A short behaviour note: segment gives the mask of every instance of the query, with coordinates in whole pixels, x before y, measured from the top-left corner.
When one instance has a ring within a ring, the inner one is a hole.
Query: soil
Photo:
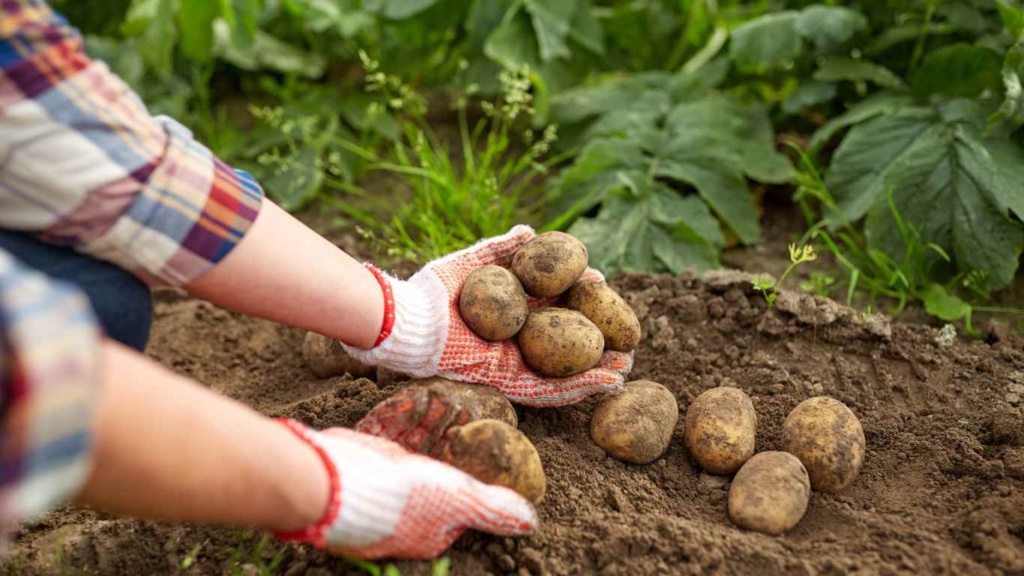
[[[746,532],[731,525],[725,512],[729,478],[706,475],[692,463],[684,448],[681,417],[666,455],[650,465],[631,465],[609,458],[589,438],[588,423],[595,401],[559,409],[519,409],[520,427],[537,446],[548,475],[548,494],[539,509],[543,525],[534,536],[513,541],[470,532],[450,550],[451,574],[967,574],[1024,574],[1024,351],[1013,335],[991,343],[959,340],[946,347],[931,326],[891,324],[882,317],[862,317],[828,300],[785,291],[770,311],[742,274],[717,272],[700,281],[692,276],[624,276],[613,282],[640,315],[644,332],[632,378],[659,381],[671,390],[683,411],[701,391],[717,386],[738,386],[751,395],[758,417],[757,451],[780,449],[781,426],[787,413],[805,398],[826,394],[845,402],[863,422],[868,448],[863,470],[853,485],[839,495],[813,494],[807,514],[796,528],[781,538]],[[315,427],[351,426],[373,406],[401,388],[403,384],[342,377],[321,380],[302,364],[300,331],[240,316],[170,292],[160,296],[149,354],[166,365],[272,416],[293,416]],[[237,530],[130,520],[81,509],[63,509],[17,533],[7,575],[80,574],[233,574],[258,574],[255,564],[281,554],[275,574],[302,576],[363,573],[349,563],[306,547],[268,543],[259,549],[259,535]],[[398,562],[403,575],[431,574],[430,562]]]

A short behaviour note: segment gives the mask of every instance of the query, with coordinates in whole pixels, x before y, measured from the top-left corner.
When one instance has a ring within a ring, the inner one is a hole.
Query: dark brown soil
[[[784,537],[747,533],[731,525],[726,514],[728,479],[701,474],[686,455],[680,419],[667,455],[651,464],[637,467],[608,458],[589,438],[588,423],[594,402],[561,409],[521,409],[519,426],[536,444],[548,474],[548,494],[540,508],[543,526],[535,536],[515,541],[468,533],[451,550],[452,574],[896,574],[1024,574],[1024,423],[1019,406],[1024,399],[1024,351],[1012,337],[994,344],[959,341],[948,347],[937,344],[938,331],[924,326],[891,325],[882,318],[860,318],[833,303],[786,292],[770,312],[740,277],[717,274],[704,283],[689,277],[624,277],[614,283],[640,315],[644,331],[632,378],[658,381],[673,391],[683,411],[702,390],[721,385],[742,387],[751,396],[758,416],[757,451],[780,449],[781,426],[787,413],[806,397],[828,394],[844,402],[861,418],[867,439],[867,456],[860,477],[840,495],[813,494],[805,519]],[[179,297],[165,297],[160,304],[150,354],[162,362],[270,415],[291,415],[317,427],[350,426],[400,386],[342,377],[319,381],[301,362],[302,333]],[[19,532],[7,574],[230,574],[235,563],[243,574],[255,574],[253,546],[258,537],[233,530],[126,520],[82,510],[63,510]],[[290,576],[361,573],[345,562],[305,547],[267,544],[263,557],[284,554],[276,573]],[[401,562],[402,574],[430,574],[430,563]],[[181,562],[198,546],[193,565],[185,572]]]

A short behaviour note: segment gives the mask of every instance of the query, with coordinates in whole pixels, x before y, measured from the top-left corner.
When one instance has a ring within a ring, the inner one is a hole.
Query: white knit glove
[[[369,559],[392,557],[421,559],[434,557],[442,553],[468,528],[504,536],[517,536],[529,533],[538,523],[537,514],[530,503],[510,489],[483,484],[453,467],[427,457],[410,453],[394,442],[342,428],[331,428],[318,433],[293,420],[281,420],[285,425],[316,450],[324,462],[331,479],[331,500],[324,518],[315,525],[299,532],[275,534],[282,540],[310,543],[334,553]]]

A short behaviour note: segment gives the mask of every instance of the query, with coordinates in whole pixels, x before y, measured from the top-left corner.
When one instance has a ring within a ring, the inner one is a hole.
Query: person
[[[84,55],[80,35],[43,0],[0,0],[0,285],[0,524],[6,532],[66,501],[144,518],[263,528],[280,538],[364,558],[437,556],[468,528],[509,536],[527,534],[539,524],[536,510],[513,491],[481,483],[438,461],[410,453],[388,441],[340,428],[316,431],[295,420],[273,420],[158,365],[143,355],[152,316],[151,286],[180,286],[193,296],[239,312],[337,338],[357,359],[420,377],[434,375],[493,386],[514,402],[535,406],[564,406],[596,393],[620,389],[633,356],[609,351],[595,369],[567,379],[544,379],[529,371],[512,342],[487,343],[473,335],[458,316],[457,295],[469,271],[487,264],[508,265],[513,252],[535,234],[523,225],[429,264],[408,280],[399,280],[369,264],[359,263],[271,202],[251,175],[229,168],[173,119],[151,116],[139,98],[103,64]]]

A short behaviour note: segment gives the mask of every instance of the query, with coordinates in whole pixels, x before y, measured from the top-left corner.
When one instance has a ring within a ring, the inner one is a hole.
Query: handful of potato
[[[641,337],[640,323],[630,306],[605,283],[580,280],[588,264],[588,252],[581,241],[563,232],[549,232],[538,236],[521,247],[513,256],[510,270],[492,264],[471,272],[463,287],[459,299],[460,314],[471,330],[485,340],[498,341],[515,338],[526,364],[541,375],[551,377],[568,377],[585,371],[597,364],[606,349],[627,352],[635,348]],[[537,298],[555,298],[564,296],[564,307],[555,306],[530,312],[527,295]]]

